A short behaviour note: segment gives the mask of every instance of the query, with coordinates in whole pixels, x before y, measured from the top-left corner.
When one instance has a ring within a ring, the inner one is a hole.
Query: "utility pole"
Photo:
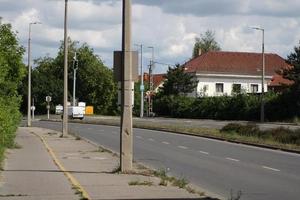
[[[67,22],[68,0],[65,0],[65,7],[64,26],[64,88],[63,107],[63,125],[62,136],[66,136],[68,133],[68,110],[67,106],[68,98],[68,60],[68,47],[67,28]]]
[[[144,81],[143,66],[143,44],[137,44],[135,45],[140,47],[140,52],[141,52],[140,56],[141,72],[141,77],[140,82],[141,80],[140,89],[141,95],[140,110],[140,118],[143,118],[144,112]]]
[[[132,68],[131,45],[131,0],[123,0],[122,21],[122,50],[121,73],[121,112],[120,147],[120,164],[122,172],[127,172],[132,170],[133,150],[132,114],[132,97],[133,99],[132,92],[133,88],[132,79]]]
[[[77,106],[75,105],[76,103],[76,73],[78,68],[78,64],[77,55],[75,51],[75,54],[73,58],[73,106]]]
[[[27,126],[30,127],[31,127],[31,26],[34,24],[42,24],[39,22],[32,22],[30,23],[29,24],[29,29],[28,46],[28,99],[27,120]]]
[[[154,88],[153,87],[154,85],[153,80],[153,76],[154,62],[155,64],[154,59],[154,48],[152,45],[151,47],[147,47],[151,49],[152,49],[152,57],[150,61],[149,70],[149,89],[150,93],[148,97],[148,117],[151,117],[153,113],[153,107],[152,96]]]

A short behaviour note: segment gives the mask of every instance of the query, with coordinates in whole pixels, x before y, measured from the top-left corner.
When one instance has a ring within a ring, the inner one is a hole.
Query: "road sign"
[[[46,102],[51,102],[52,99],[51,96],[46,96]]]
[[[31,106],[31,110],[35,111],[33,110],[35,110],[35,106]]]

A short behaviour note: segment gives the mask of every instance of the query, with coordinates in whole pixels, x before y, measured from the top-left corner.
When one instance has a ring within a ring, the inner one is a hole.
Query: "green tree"
[[[116,114],[111,112],[117,111],[116,98],[116,84],[113,79],[113,71],[105,66],[99,56],[95,55],[94,50],[85,43],[79,46],[79,42],[74,42],[69,39],[68,66],[69,64],[68,73],[68,98],[72,101],[73,83],[73,57],[76,51],[78,62],[79,60],[76,81],[76,96],[79,101],[83,101],[90,105],[94,106],[95,113],[102,114]],[[37,112],[46,112],[46,107],[45,96],[49,95],[53,97],[52,105],[62,104],[63,96],[63,62],[64,58],[63,49],[63,44],[62,42],[57,55],[55,58],[46,57],[37,59],[35,63],[37,66],[33,71],[33,95],[36,99],[37,103]]]
[[[194,91],[195,87],[197,87],[198,82],[196,78],[196,75],[192,73],[186,73],[184,67],[179,65],[180,64],[176,64],[175,68],[171,68],[170,66],[165,77],[167,79],[166,80],[163,85],[163,86],[160,90],[160,95],[185,95]]]
[[[290,65],[294,66],[293,67],[289,69],[285,69],[283,72],[283,77],[293,81],[294,82],[293,87],[299,88],[298,89],[299,91],[300,87],[300,46],[296,47],[294,47],[294,52],[290,53],[287,57],[287,61]]]
[[[296,47],[294,47],[294,52],[290,53],[287,57],[287,61],[292,67],[289,69],[284,69],[282,73],[284,78],[291,80],[294,82],[280,97],[285,99],[285,106],[286,108],[290,107],[289,112],[291,115],[300,117],[300,98],[299,100],[300,92],[300,46]]]
[[[12,30],[11,24],[2,24],[0,19],[0,161],[3,155],[4,147],[11,147],[14,143],[13,141],[17,127],[18,127],[21,117],[19,110],[20,102],[21,98],[18,94],[18,89],[25,74],[25,67],[22,62],[22,58],[25,51],[23,47],[19,45],[19,42],[16,35]]]
[[[195,38],[195,42],[193,50],[193,54],[192,57],[194,58],[198,56],[199,55],[199,51],[201,51],[201,54],[211,51],[220,51],[221,49],[219,45],[216,41],[215,38],[215,34],[213,31],[209,30],[208,29],[205,33],[200,35],[200,38],[198,37]]]

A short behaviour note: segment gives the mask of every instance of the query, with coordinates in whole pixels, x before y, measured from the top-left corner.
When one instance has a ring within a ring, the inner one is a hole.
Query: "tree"
[[[74,42],[69,39],[68,66],[69,64],[68,75],[68,99],[72,101],[73,83],[73,57],[75,52],[77,52],[78,68],[76,82],[76,96],[80,102],[81,101],[93,106],[96,113],[103,114],[114,114],[113,111],[117,110],[116,99],[116,84],[113,79],[113,71],[105,66],[99,56],[95,55],[94,50],[85,43],[79,46],[79,42]],[[33,89],[33,96],[36,100],[37,113],[38,112],[42,113],[46,111],[46,106],[45,97],[48,95],[52,96],[52,105],[62,104],[63,96],[63,65],[64,61],[63,44],[62,42],[57,55],[55,58],[46,57],[37,59],[35,62],[37,66],[32,73]]]
[[[169,68],[165,77],[166,79],[160,91],[161,96],[162,95],[185,95],[194,91],[195,87],[197,87],[198,82],[196,78],[195,74],[190,73],[186,73],[185,70],[184,66],[180,66],[179,64],[176,64],[174,68],[169,67]]]
[[[294,52],[290,53],[287,57],[287,61],[290,65],[294,66],[293,67],[289,69],[285,69],[283,72],[283,77],[293,81],[294,83],[294,85],[293,86],[298,88],[299,90],[300,88],[300,46],[297,47],[294,47]]]
[[[294,52],[290,53],[287,57],[287,61],[292,67],[288,69],[284,69],[282,73],[283,77],[287,79],[292,80],[294,83],[289,87],[287,91],[286,91],[282,94],[282,98],[285,97],[286,101],[286,107],[292,107],[288,110],[290,110],[289,114],[296,116],[300,116],[300,98],[299,100],[300,92],[300,46],[296,47],[294,47]]]
[[[4,147],[10,147],[14,144],[13,140],[15,135],[16,130],[19,124],[21,117],[19,110],[21,98],[18,94],[18,89],[25,74],[25,67],[22,62],[22,58],[25,51],[23,47],[20,45],[16,35],[12,30],[11,24],[2,24],[0,16],[0,157],[2,157]]]
[[[195,38],[195,42],[193,50],[193,58],[199,56],[199,51],[201,51],[201,54],[211,51],[220,51],[221,49],[219,45],[216,41],[215,38],[215,34],[213,31],[209,30],[208,29],[205,33],[200,35],[201,36],[200,38],[198,37]]]

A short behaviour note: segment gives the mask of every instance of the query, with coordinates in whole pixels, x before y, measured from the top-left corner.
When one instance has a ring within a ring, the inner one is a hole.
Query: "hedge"
[[[232,96],[206,97],[198,98],[183,96],[176,96],[172,95],[168,96],[159,96],[154,99],[154,112],[159,116],[166,116],[180,118],[214,119],[219,120],[245,120],[256,121],[260,119],[260,113],[261,101],[259,95],[249,94],[240,94]],[[265,119],[269,121],[289,119],[299,116],[299,109],[295,106],[295,102],[292,102],[290,95],[287,93],[282,94],[268,93],[265,96]]]

